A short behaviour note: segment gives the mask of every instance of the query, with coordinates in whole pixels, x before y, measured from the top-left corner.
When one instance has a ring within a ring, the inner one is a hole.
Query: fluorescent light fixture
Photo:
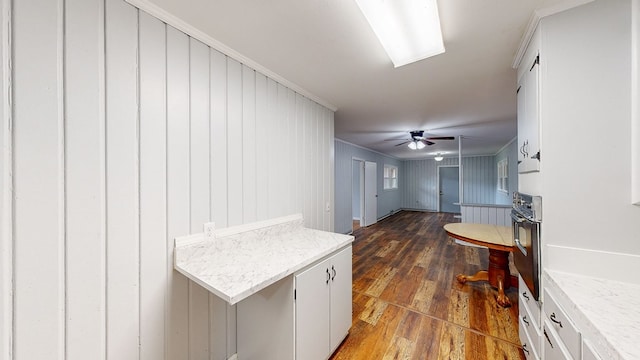
[[[436,0],[355,0],[396,68],[414,62],[445,52],[442,36]]]
[[[434,160],[438,162],[443,160],[443,156],[439,153],[434,157]]]

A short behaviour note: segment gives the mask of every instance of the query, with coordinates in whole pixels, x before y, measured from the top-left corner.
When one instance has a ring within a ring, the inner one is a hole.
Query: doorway
[[[360,227],[365,227],[377,223],[377,163],[367,161],[360,159],[352,158],[352,231]]]
[[[352,231],[357,229],[363,224],[364,206],[364,168],[365,164],[364,161],[357,159],[353,159],[352,164]]]
[[[377,196],[378,198],[377,189],[377,163],[366,161],[364,164],[364,212],[362,226],[369,226],[375,224],[377,221]]]
[[[440,212],[453,213],[460,214],[459,185],[459,170],[458,166],[438,166],[438,187],[439,195],[438,199]]]

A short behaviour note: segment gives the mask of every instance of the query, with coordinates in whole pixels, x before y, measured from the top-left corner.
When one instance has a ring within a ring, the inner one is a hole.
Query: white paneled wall
[[[490,224],[504,226],[511,226],[511,219],[510,215],[511,211],[511,206],[505,205],[461,205],[461,222],[484,224]]]
[[[9,41],[10,35],[8,31],[10,20],[10,10],[11,2],[7,0],[0,0],[0,59],[0,93],[2,97],[0,101],[0,320],[0,359],[12,359],[12,331],[13,327],[12,308],[13,301],[12,284],[13,273],[12,260],[13,247],[12,236],[12,214],[11,209],[12,205],[10,188],[11,180],[11,141],[10,120],[12,115],[10,106],[8,89],[10,69],[9,64]]]
[[[225,359],[235,351],[235,310],[173,270],[173,238],[201,231],[203,223],[213,221],[219,228],[302,212],[308,227],[333,231],[334,165],[333,112],[268,77],[120,0],[3,1],[0,15],[3,65],[0,140],[2,151],[0,159],[0,236],[0,317],[0,359]],[[9,29],[13,32],[12,45],[8,46]],[[7,75],[12,60],[12,76]]]

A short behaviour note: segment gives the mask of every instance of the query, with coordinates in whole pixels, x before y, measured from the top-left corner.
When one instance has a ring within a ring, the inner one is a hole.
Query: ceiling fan
[[[452,140],[456,139],[452,136],[424,137],[424,131],[420,130],[410,131],[411,139],[402,139],[406,141],[400,143],[394,146],[400,146],[406,144],[413,150],[420,149],[424,148],[427,145],[431,145],[436,144],[432,140]],[[388,141],[396,141],[401,139],[389,139]]]

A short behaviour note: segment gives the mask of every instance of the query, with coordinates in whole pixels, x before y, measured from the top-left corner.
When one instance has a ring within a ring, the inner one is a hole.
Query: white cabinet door
[[[529,64],[530,68],[526,73],[527,79],[525,85],[526,89],[525,93],[527,128],[527,142],[524,149],[526,160],[526,171],[539,171],[540,167],[540,163],[539,158],[540,154],[539,139],[539,84],[539,57],[538,56]]]
[[[528,60],[522,64],[525,68],[518,82],[517,99],[518,149],[518,172],[521,173],[539,171],[540,167],[539,115],[540,111],[539,96],[539,58],[536,51],[530,50]]]
[[[526,161],[524,155],[524,148],[527,135],[526,126],[526,86],[527,74],[525,73],[519,80],[517,90],[517,128],[518,150],[518,172],[521,173],[525,172]]]
[[[330,292],[330,310],[331,314],[330,319],[330,348],[331,352],[335,351],[347,334],[351,326],[352,320],[352,247],[350,246],[334,256],[330,259],[331,265],[330,270],[332,277]]]
[[[314,266],[295,276],[296,296],[296,359],[305,360],[324,359],[328,358],[330,325],[329,310],[329,290],[331,279],[330,258]]]

